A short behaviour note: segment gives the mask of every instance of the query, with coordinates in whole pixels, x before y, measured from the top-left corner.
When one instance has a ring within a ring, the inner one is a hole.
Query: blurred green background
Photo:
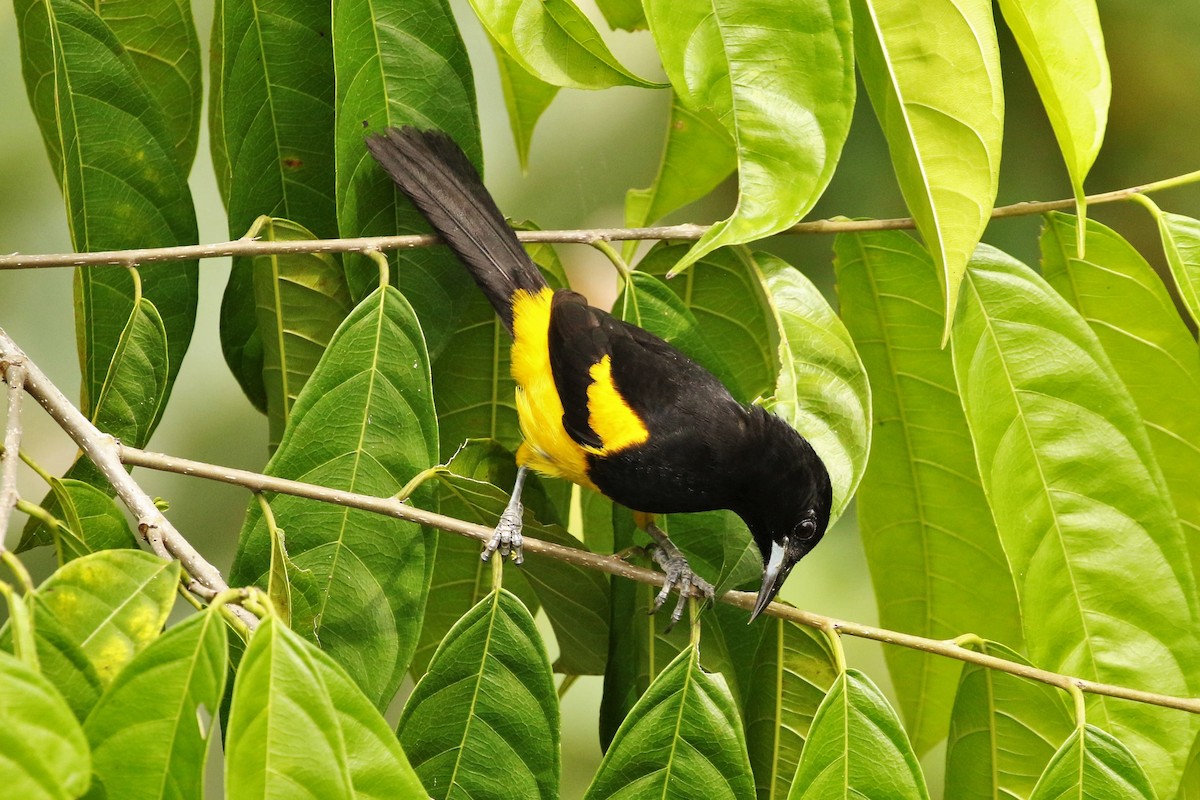
[[[619,88],[597,93],[563,90],[538,126],[526,175],[518,166],[490,46],[465,0],[451,2],[475,67],[488,183],[505,213],[553,229],[622,225],[624,191],[649,184],[655,174],[669,100],[666,92]],[[1113,74],[1113,102],[1105,145],[1086,185],[1091,193],[1129,186],[1200,169],[1200,3],[1101,0],[1099,8]],[[254,470],[266,464],[266,422],[243,397],[222,361],[217,336],[217,311],[230,264],[224,259],[202,262],[199,316],[193,341],[161,425],[148,447],[180,456]],[[12,6],[0,7],[0,252],[46,253],[70,251],[64,208],[24,91]],[[0,324],[71,398],[79,394],[79,370],[74,343],[70,269],[0,272]],[[997,204],[1068,197],[1070,190],[1057,146],[1010,34],[1000,29],[1007,104],[1005,148]],[[870,624],[878,618],[852,511],[822,545],[798,566],[783,593],[784,599],[816,612]],[[835,178],[811,216],[889,217],[905,215],[881,134],[861,87],[854,125]],[[227,571],[249,495],[242,489],[140,470],[137,476],[149,493],[169,499],[171,519],[214,564]],[[563,797],[580,797],[600,758],[596,728],[601,679],[581,679],[563,699]],[[206,128],[191,179],[202,243],[230,238],[213,175]],[[835,301],[829,237],[793,236],[761,244],[803,270]],[[51,472],[62,473],[74,457],[74,447],[41,410],[29,405],[25,420],[25,449]],[[1120,230],[1160,269],[1163,261],[1154,226],[1144,210],[1129,203],[1095,207],[1090,215]],[[586,246],[561,247],[574,284],[600,304],[612,298],[615,280],[605,258]],[[1031,264],[1036,263],[1039,221],[1033,217],[995,222],[984,239]],[[615,53],[637,73],[661,75],[649,34],[606,34]],[[732,209],[737,185],[730,181],[711,197],[668,221],[713,222]],[[846,644],[849,661],[891,692],[879,645],[850,639]],[[1155,196],[1165,209],[1200,217],[1200,187],[1188,187]],[[194,3],[201,43],[207,43],[212,19],[212,0]],[[41,498],[45,487],[25,470],[18,485],[24,497]],[[931,784],[938,785],[943,755],[940,747],[923,759]],[[25,558],[38,577],[50,572],[52,555],[46,550]],[[210,796],[220,797],[219,770],[211,770]],[[18,514],[8,540],[13,543],[22,519]],[[585,4],[585,9],[603,29],[601,17]]]

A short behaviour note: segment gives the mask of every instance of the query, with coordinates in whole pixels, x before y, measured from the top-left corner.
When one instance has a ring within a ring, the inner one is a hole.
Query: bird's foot
[[[522,521],[523,505],[519,502],[507,506],[498,523],[490,540],[485,544],[481,557],[485,563],[498,550],[501,556],[505,558],[511,557],[516,565],[521,565],[523,561],[523,550]]]
[[[662,589],[655,599],[652,612],[657,612],[665,603],[672,589],[678,591],[679,599],[671,615],[667,631],[680,621],[687,599],[695,589],[706,601],[712,599],[715,591],[714,586],[693,571],[684,554],[668,541],[654,548],[652,558],[662,568],[666,575]]]

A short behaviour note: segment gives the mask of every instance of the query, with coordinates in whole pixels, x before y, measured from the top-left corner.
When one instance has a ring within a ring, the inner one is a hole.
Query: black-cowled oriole
[[[528,469],[586,486],[641,514],[642,524],[660,546],[654,557],[668,575],[655,607],[662,605],[673,586],[681,593],[673,618],[677,620],[690,586],[710,596],[713,587],[692,573],[681,553],[650,520],[652,514],[730,509],[744,519],[763,558],[763,580],[751,621],[773,600],[793,566],[821,540],[829,522],[832,490],[827,470],[808,442],[784,421],[762,409],[739,404],[715,376],[658,337],[588,304],[583,296],[570,290],[552,291],[504,219],[468,158],[447,134],[407,127],[367,136],[367,148],[468,269],[513,337],[511,362],[523,442],[517,454],[519,469],[513,496],[482,556],[486,561],[497,549],[521,562],[520,493]]]

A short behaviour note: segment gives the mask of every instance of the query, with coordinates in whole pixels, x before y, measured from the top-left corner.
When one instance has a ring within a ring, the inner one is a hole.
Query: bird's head
[[[763,579],[750,620],[754,620],[777,595],[793,567],[822,540],[829,523],[832,503],[831,483],[826,467],[808,442],[781,420],[773,418],[768,445],[760,454],[755,485],[748,492],[752,501],[738,512],[747,524],[763,559]]]

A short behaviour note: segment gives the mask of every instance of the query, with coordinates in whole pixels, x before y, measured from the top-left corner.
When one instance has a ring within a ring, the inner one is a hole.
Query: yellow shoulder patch
[[[645,442],[649,437],[649,433],[643,422],[620,394],[612,378],[610,355],[606,355],[589,369],[589,373],[593,381],[588,390],[589,425],[603,443],[602,453],[613,453]]]

